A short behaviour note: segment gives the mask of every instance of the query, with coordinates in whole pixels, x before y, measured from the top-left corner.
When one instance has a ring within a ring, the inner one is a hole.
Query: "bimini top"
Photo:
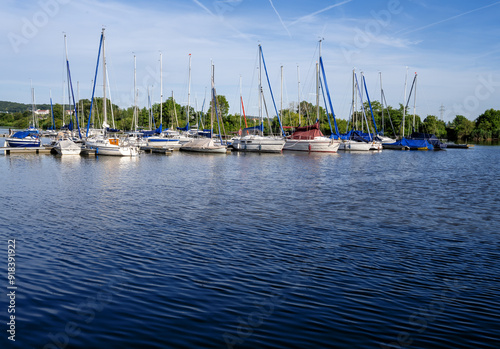
[[[294,139],[299,140],[301,139],[310,140],[314,139],[316,137],[320,137],[324,136],[320,130],[319,126],[319,122],[314,123],[316,124],[305,126],[299,127],[298,126],[290,137],[290,139]]]

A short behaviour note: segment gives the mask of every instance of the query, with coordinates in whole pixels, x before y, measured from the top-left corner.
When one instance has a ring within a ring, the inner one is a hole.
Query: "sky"
[[[101,30],[105,28],[107,69],[112,102],[124,108],[134,105],[134,55],[136,59],[136,86],[139,107],[148,106],[148,88],[154,103],[159,103],[161,86],[164,100],[173,94],[177,103],[186,106],[190,89],[190,105],[200,111],[204,100],[210,96],[212,61],[217,94],[226,96],[233,114],[239,112],[240,85],[247,115],[258,115],[258,44],[262,47],[272,89],[278,110],[282,102],[284,109],[299,99],[315,103],[315,72],[320,39],[322,57],[335,113],[341,119],[349,118],[352,95],[352,70],[364,75],[371,100],[380,100],[381,80],[388,105],[395,107],[403,104],[411,83],[417,73],[416,99],[411,99],[409,109],[422,117],[434,115],[448,123],[458,114],[473,120],[489,108],[500,109],[500,27],[498,20],[500,13],[500,1],[486,0],[467,1],[455,0],[333,0],[298,1],[292,0],[105,0],[46,0],[32,1],[0,0],[0,70],[0,100],[31,103],[31,85],[35,89],[35,103],[48,103],[51,94],[55,104],[67,100],[64,34],[67,41],[67,49],[75,97],[91,99]],[[275,115],[264,74],[263,81],[269,114]],[[102,96],[103,83],[102,72],[99,67],[95,96]],[[189,80],[189,55],[191,55],[191,84]],[[160,74],[160,51],[162,56],[162,74]]]

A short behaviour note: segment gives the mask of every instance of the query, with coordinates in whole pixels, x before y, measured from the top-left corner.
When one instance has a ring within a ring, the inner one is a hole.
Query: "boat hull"
[[[212,139],[203,139],[194,139],[178,148],[182,151],[194,152],[201,153],[214,153],[225,154],[227,151],[227,147],[224,145],[217,145]]]
[[[241,138],[237,138],[233,140],[232,145],[233,149],[237,151],[249,152],[276,153],[281,153],[285,144],[285,140],[282,138],[250,137],[243,137]]]
[[[139,152],[139,148],[135,146],[130,146],[111,144],[104,141],[102,142],[87,142],[86,148],[90,150],[95,150],[95,155],[116,156],[137,156]]]
[[[348,151],[370,151],[372,146],[372,144],[371,143],[352,141],[345,141],[340,144],[339,150]]]
[[[223,154],[227,153],[227,148],[223,146],[221,147],[217,147],[203,148],[195,147],[183,146],[179,149],[182,151],[192,152],[205,153],[216,153]]]
[[[78,145],[74,142],[70,140],[62,140],[64,141],[59,141],[54,147],[54,149],[58,154],[63,155],[80,155],[81,151],[81,146]]]
[[[30,138],[31,139],[7,138],[6,138],[5,142],[5,146],[8,147],[20,147],[24,148],[31,147],[39,147],[41,146],[41,142],[39,138],[34,139]]]
[[[287,139],[283,148],[284,151],[294,151],[311,152],[332,153],[336,153],[340,146],[340,141],[332,140],[325,137],[318,137],[312,140],[300,139]],[[322,139],[316,139],[318,138],[324,138]]]
[[[161,137],[149,137],[147,141],[147,146],[152,147],[161,147],[159,148],[168,147],[175,147],[180,145],[180,143],[178,139],[169,138]]]

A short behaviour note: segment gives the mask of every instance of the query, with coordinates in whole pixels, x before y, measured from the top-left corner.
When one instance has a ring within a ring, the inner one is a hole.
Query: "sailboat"
[[[179,148],[179,140],[175,138],[165,136],[162,129],[163,125],[162,115],[163,105],[163,95],[162,72],[162,54],[160,51],[160,125],[155,132],[159,135],[152,136],[147,138],[147,143],[149,147],[158,148]],[[175,102],[174,105],[175,108]]]
[[[288,151],[319,152],[336,153],[340,146],[340,140],[334,138],[333,131],[331,137],[325,137],[320,129],[319,91],[320,87],[320,63],[322,68],[321,45],[321,39],[319,45],[319,61],[316,65],[316,122],[311,125],[299,127],[296,127],[294,132],[287,138],[283,150]],[[323,75],[325,83],[325,87],[327,88],[326,79],[323,68]],[[332,110],[332,117],[333,115],[333,107]]]
[[[444,143],[443,143],[433,134],[422,132],[417,132],[415,127],[416,107],[416,95],[417,77],[417,73],[415,73],[414,82],[413,81],[414,89],[414,96],[413,119],[413,123],[412,132],[408,139],[413,140],[417,140],[421,141],[424,140],[432,145],[432,150],[445,150],[448,146]]]
[[[35,100],[34,89],[31,85],[32,105],[32,124],[26,130],[22,131],[18,131],[11,134],[5,140],[4,147],[15,147],[24,148],[22,147],[36,148],[41,147],[41,142],[39,130],[36,128],[35,115]]]
[[[264,121],[262,109],[263,97],[263,93],[261,73],[261,69],[264,58],[261,45],[259,44],[259,91],[259,117],[261,124],[257,126],[243,129],[241,135],[238,137],[233,138],[232,145],[233,149],[238,151],[255,152],[281,153],[286,141],[283,136],[264,136]],[[270,91],[272,97],[272,91],[269,84]],[[240,95],[241,103],[243,102]],[[277,113],[277,117],[280,118],[280,117]],[[266,70],[266,77],[267,75],[267,68]],[[276,106],[274,103],[275,109],[276,111]]]
[[[96,155],[127,156],[135,156],[139,154],[139,149],[136,145],[131,145],[116,137],[108,137],[106,133],[113,131],[108,123],[107,116],[106,80],[106,71],[105,44],[105,37],[104,33],[105,29],[102,29],[96,72],[97,77],[98,66],[101,47],[102,47],[103,67],[103,124],[102,122],[103,133],[92,138],[87,138],[85,145],[86,149],[95,150]],[[87,135],[88,133],[92,114],[92,104],[95,96],[92,96],[91,108],[87,128]],[[94,91],[95,89],[95,78],[94,80]]]
[[[357,108],[356,109],[355,101],[356,89],[359,93],[359,88],[356,77],[354,68],[353,70],[352,79],[352,89],[351,120],[352,130],[341,136],[342,140],[339,150],[352,151],[369,151],[372,147],[373,140],[369,140],[372,142],[368,142],[354,131],[355,125],[355,116]],[[366,120],[366,116],[363,109],[362,115],[363,115],[365,122]],[[362,100],[361,103],[363,105]]]
[[[396,139],[391,138],[385,135],[384,129],[385,127],[384,110],[384,106],[387,107],[387,104],[382,84],[382,74],[383,73],[379,72],[380,79],[380,83],[381,97],[380,99],[382,115],[381,116],[381,132],[377,134],[377,138],[382,144],[387,143],[392,143],[396,142]],[[396,135],[396,132],[394,128],[390,114],[389,109],[387,109],[387,112],[390,124],[394,135]]]
[[[214,66],[212,62],[211,67],[211,78],[212,100],[211,117],[211,121],[210,138],[195,138],[184,144],[180,148],[181,151],[205,153],[214,153],[223,154],[227,153],[227,145],[223,143],[220,127],[221,121],[218,114],[217,102],[214,79]],[[212,137],[213,132],[214,114],[217,120],[219,131],[219,142],[216,143]]]
[[[68,131],[64,131],[58,132],[56,138],[56,142],[54,146],[54,150],[61,155],[79,155],[81,152],[82,145],[78,144],[73,141],[73,132],[72,127]],[[67,47],[66,35],[64,35],[65,48],[66,62],[66,67],[68,80],[68,90],[69,94],[70,104],[71,106],[71,97],[73,97],[74,114],[77,125],[79,138],[81,139],[81,134],[79,124],[77,111],[76,106],[71,79],[68,56]],[[70,123],[72,125],[72,119]],[[52,98],[51,103],[52,105]]]
[[[402,138],[392,143],[383,143],[383,147],[386,149],[393,149],[416,150],[433,150],[434,146],[429,142],[425,139],[413,139],[405,138],[405,122],[406,112],[411,97],[412,91],[416,81],[417,74],[415,72],[415,75],[410,91],[407,101],[403,107],[403,117],[401,125],[401,132]],[[404,99],[406,100],[407,79],[407,75],[406,73],[405,82]]]

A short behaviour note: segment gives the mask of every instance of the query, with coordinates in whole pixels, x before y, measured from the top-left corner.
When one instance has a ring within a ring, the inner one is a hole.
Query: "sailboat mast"
[[[298,111],[299,123],[299,127],[301,124],[301,116],[300,103],[301,105],[300,96],[300,74],[299,65],[297,65],[297,70],[298,88]]]
[[[68,99],[68,105],[70,113],[70,120],[69,124],[71,124],[72,120],[71,113],[71,92],[70,73],[68,67],[68,58],[67,41],[67,37],[65,33],[64,36],[65,49],[66,75],[67,79]]]
[[[259,119],[261,120],[261,124],[263,124],[262,102],[262,95],[263,93],[262,88],[261,75],[262,55],[262,51],[260,43],[259,45],[259,89]]]
[[[174,96],[174,93],[172,89],[171,93],[172,91],[172,100],[174,112],[175,119],[176,123],[176,127],[179,127],[177,115],[176,110],[176,104]],[[173,121],[172,122],[173,124]]]
[[[30,78],[30,86],[31,94],[32,108],[31,106],[32,112],[32,123],[33,127],[35,127],[34,104],[34,90],[32,85],[32,81]]]
[[[352,128],[356,128],[355,125],[355,69],[353,69],[352,74],[352,103],[351,107],[352,111]]]
[[[49,90],[50,101],[51,105],[51,109],[52,123],[52,129],[54,130],[56,129],[55,124],[54,114],[53,110],[53,106],[52,99],[51,90]]]
[[[103,128],[104,128],[108,127],[107,122],[107,110],[106,103],[107,105],[106,98],[106,79],[107,81],[106,74],[106,68],[105,47],[105,36],[104,34],[105,30],[103,27],[102,31],[103,39],[102,37],[102,42],[103,62]]]
[[[215,102],[214,83],[214,65],[212,60],[211,63],[211,84],[212,96],[211,101],[212,99],[211,116],[211,136],[212,138],[213,128],[214,117],[215,107]]]
[[[148,100],[149,117],[148,118],[149,130],[153,129],[151,127],[151,123],[150,104],[151,106],[150,97],[149,86],[147,86]]]
[[[162,54],[160,51],[160,128],[162,131],[162,111],[163,93],[162,74]]]
[[[190,105],[191,84],[191,54],[189,54],[189,65],[188,84],[188,94],[187,109],[186,114],[187,122],[186,126],[189,125],[189,121]],[[187,129],[186,131],[188,131]]]
[[[136,83],[136,56],[134,55],[134,97],[134,112],[133,117],[134,127],[134,131],[137,131],[138,120],[136,119],[138,118],[137,111],[137,102]]]
[[[414,102],[413,119],[413,132],[415,132],[415,126],[416,108],[416,91],[417,83],[417,73],[415,73],[414,82]]]
[[[406,101],[407,83],[408,71],[408,67],[406,67],[405,85],[404,90],[404,99],[403,110],[402,129],[402,136],[404,139],[405,131],[405,123],[406,105]]]
[[[383,96],[382,79],[381,72],[379,72],[380,80],[381,98],[380,100],[382,109],[382,117],[381,115],[382,121],[382,129],[381,131],[383,136],[384,134],[384,128],[385,124],[384,119],[384,111]]]
[[[316,63],[316,105],[317,117],[317,121],[319,121],[320,117],[319,99],[320,99],[319,93],[320,87],[320,76],[319,65],[319,61],[321,57],[321,46],[322,40],[319,40],[319,50],[318,63]]]
[[[282,121],[283,119],[283,65],[281,65],[281,83],[280,90],[281,88],[280,101],[280,117]]]
[[[242,76],[240,75],[240,107],[239,119],[240,129],[242,128]]]

